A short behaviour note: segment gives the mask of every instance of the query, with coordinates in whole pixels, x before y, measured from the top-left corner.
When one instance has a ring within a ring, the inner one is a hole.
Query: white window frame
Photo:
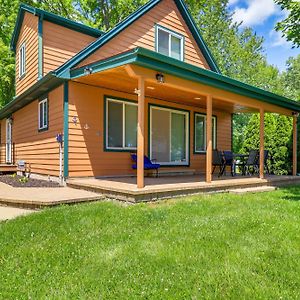
[[[194,153],[206,153],[206,150],[202,150],[200,151],[196,149],[196,122],[197,116],[203,117],[204,119],[204,149],[208,148],[207,147],[206,127],[207,121],[207,115],[202,113],[195,113],[194,116]],[[212,116],[212,122],[214,131],[213,132],[213,138],[212,136],[213,144],[213,149],[216,149],[217,145],[217,118],[216,116]]]
[[[156,52],[160,53],[158,50],[158,34],[159,30],[166,32],[169,34],[169,50],[168,57],[171,57],[172,59],[171,52],[171,37],[173,36],[179,39],[180,39],[180,59],[178,60],[183,61],[184,59],[184,38],[183,36],[168,29],[159,25],[156,25],[156,35],[155,42]],[[176,59],[175,57],[174,59]]]
[[[153,109],[162,110],[167,111],[172,113],[173,112],[179,114],[185,115],[186,117],[186,133],[185,131],[186,137],[186,161],[181,162],[175,161],[177,162],[164,162],[156,161],[160,164],[166,166],[174,166],[172,165],[179,166],[188,166],[190,158],[189,151],[190,138],[189,137],[189,115],[190,115],[188,111],[181,110],[179,109],[175,109],[162,107],[155,105],[150,105],[150,125],[149,132],[150,130],[149,141],[149,147],[150,151],[149,155],[151,160],[155,158],[152,157],[152,113]],[[170,145],[169,154],[171,158],[171,151],[172,139],[171,141],[172,133],[170,129]],[[173,120],[170,117],[170,122]],[[170,124],[170,128],[171,128],[171,124]]]
[[[48,128],[49,122],[48,118],[49,120],[48,102],[48,98],[46,98],[40,101],[39,100],[38,107],[38,129],[41,130],[47,130]],[[46,121],[45,119],[42,120],[43,122],[42,126],[40,126],[41,124],[41,106],[43,110],[43,114],[42,115],[44,119],[44,108],[45,106],[46,108]],[[45,104],[46,102],[46,106]]]
[[[25,42],[23,42],[19,49],[19,78],[23,77],[26,73],[26,46]]]
[[[106,132],[105,149],[108,150],[112,150],[123,151],[121,150],[128,151],[132,151],[137,150],[137,147],[127,147],[125,146],[126,142],[126,138],[125,133],[126,130],[125,125],[125,116],[126,118],[125,109],[125,105],[129,105],[137,107],[139,105],[136,103],[124,100],[117,99],[111,98],[106,98],[106,112],[105,110],[106,118],[105,126],[106,128]],[[121,103],[122,105],[122,110],[123,118],[122,116],[123,121],[122,126],[122,147],[110,147],[108,141],[109,136],[108,135],[108,116],[109,108],[108,103],[110,102]]]

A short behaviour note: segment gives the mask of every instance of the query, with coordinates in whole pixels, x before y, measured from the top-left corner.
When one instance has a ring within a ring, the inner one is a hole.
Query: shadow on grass
[[[281,190],[284,191],[284,194],[282,198],[285,200],[294,201],[300,201],[300,185],[294,185],[296,186],[282,187]]]

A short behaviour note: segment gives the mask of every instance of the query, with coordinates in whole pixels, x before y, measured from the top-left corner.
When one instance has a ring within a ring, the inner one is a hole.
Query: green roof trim
[[[117,35],[125,29],[135,21],[137,20],[163,0],[151,0],[142,6],[132,14],[125,19],[113,28],[91,44],[81,51],[68,61],[56,70],[56,74],[60,77],[66,78],[66,79],[70,78],[70,69],[74,68],[81,62]],[[203,40],[199,31],[183,0],[174,0],[177,7],[181,13],[185,21],[197,43],[204,56],[212,70],[220,74],[220,71],[208,48]]]
[[[35,100],[36,100],[43,95],[46,94],[53,89],[62,84],[65,81],[61,79],[54,76],[52,72],[48,73],[48,74],[38,81],[24,92],[15,98],[0,110],[0,120],[8,116]]]
[[[76,22],[60,16],[50,12],[24,4],[21,4],[18,12],[16,24],[13,33],[10,46],[13,51],[15,51],[17,42],[20,32],[25,12],[28,12],[43,18],[43,19],[61,26],[92,36],[98,38],[105,33],[99,30],[80,23]]]
[[[70,74],[70,78],[73,79],[86,75],[85,70],[90,67],[92,73],[100,72],[109,69],[130,63],[161,72],[179,77],[184,79],[203,84],[231,92],[288,109],[295,111],[300,112],[300,103],[253,86],[214,72],[174,59],[150,50],[138,47],[130,51],[118,55],[77,69],[71,70]]]
[[[183,16],[185,21],[187,24],[190,30],[200,49],[211,69],[212,70],[218,73],[221,73],[220,69],[219,69],[215,60],[207,45],[202,37],[202,36],[196,24],[187,7],[184,1],[182,0],[175,0],[177,7]]]

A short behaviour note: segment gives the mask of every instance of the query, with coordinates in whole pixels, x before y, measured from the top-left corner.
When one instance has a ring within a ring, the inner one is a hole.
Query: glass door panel
[[[170,162],[170,129],[171,131],[170,124],[170,112],[165,110],[152,109],[152,129],[151,127],[152,137],[151,135],[152,143],[151,141],[152,148],[151,159],[154,159],[159,162]]]
[[[186,160],[186,120],[186,116],[183,114],[171,112],[171,161],[174,162],[185,162]]]

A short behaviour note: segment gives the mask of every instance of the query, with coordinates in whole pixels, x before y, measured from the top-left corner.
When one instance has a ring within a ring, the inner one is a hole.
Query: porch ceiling
[[[201,89],[197,92],[192,90],[188,91],[182,86],[178,85],[177,87],[171,86],[168,83],[162,84],[145,79],[145,94],[147,98],[158,99],[166,101],[195,107],[206,108],[206,100],[205,93],[201,93]],[[124,92],[130,94],[134,94],[138,84],[138,79],[129,76],[125,66],[121,66],[116,68],[78,78],[74,80],[74,81],[86,84]],[[257,112],[257,109],[248,107],[237,103],[225,101],[218,97],[213,97],[213,110],[224,111],[231,113],[244,113]]]

